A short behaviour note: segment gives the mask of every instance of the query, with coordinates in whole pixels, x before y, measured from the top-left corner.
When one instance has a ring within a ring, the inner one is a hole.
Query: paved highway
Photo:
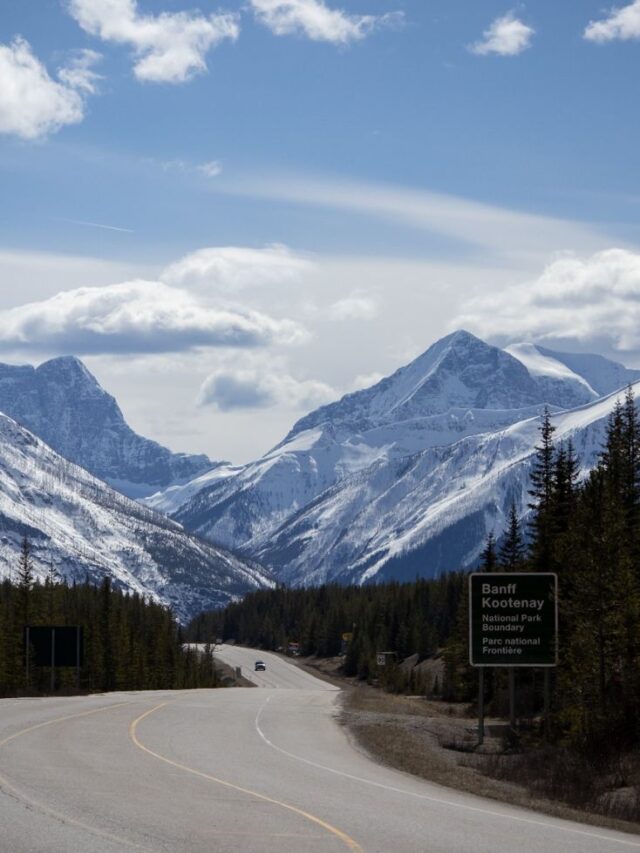
[[[256,682],[258,688],[205,691],[123,693],[72,698],[0,700],[0,853],[106,853],[135,850],[175,853],[272,853],[348,851],[375,853],[600,853],[640,850],[639,838],[567,822],[448,790],[378,765],[353,748],[335,718],[337,690],[275,656],[235,647],[222,647],[220,656]],[[253,673],[253,663],[258,656],[267,663],[266,673]]]

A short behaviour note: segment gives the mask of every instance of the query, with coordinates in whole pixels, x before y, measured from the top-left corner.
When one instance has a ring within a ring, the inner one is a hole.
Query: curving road
[[[640,850],[638,837],[571,823],[445,789],[378,765],[353,748],[335,718],[337,690],[276,656],[237,647],[222,647],[219,656],[242,671],[261,688],[205,691],[124,693],[71,698],[0,700],[0,853],[107,853],[134,850],[174,853],[342,851],[389,853],[600,853]],[[266,673],[253,673],[253,662],[259,657],[267,662]]]

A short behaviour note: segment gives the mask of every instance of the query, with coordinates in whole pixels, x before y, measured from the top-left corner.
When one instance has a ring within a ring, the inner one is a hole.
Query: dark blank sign
[[[31,660],[34,666],[52,666],[52,660],[55,667],[69,667],[82,666],[84,649],[83,636],[83,629],[79,626],[29,626],[25,631],[25,646],[28,632]]]

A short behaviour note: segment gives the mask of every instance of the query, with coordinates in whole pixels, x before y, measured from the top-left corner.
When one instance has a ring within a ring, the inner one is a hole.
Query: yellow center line
[[[364,853],[362,847],[353,839],[344,832],[318,817],[295,806],[265,795],[218,778],[188,766],[172,760],[150,749],[141,742],[137,735],[137,726],[146,718],[166,706],[169,702],[164,702],[143,713],[130,724],[129,733],[132,742],[141,750],[159,760],[178,769],[209,781],[287,810],[319,826],[339,839],[347,848],[355,853]]]
[[[99,829],[62,813],[33,798],[14,785],[5,777],[0,774],[0,787],[10,792],[19,800],[64,824],[70,825],[87,831],[91,834],[133,849],[146,851],[153,853],[152,849],[142,845],[108,832]],[[68,721],[101,713],[132,704],[131,702],[121,702],[78,713],[67,715],[30,726],[0,740],[0,748],[25,735],[43,728]]]

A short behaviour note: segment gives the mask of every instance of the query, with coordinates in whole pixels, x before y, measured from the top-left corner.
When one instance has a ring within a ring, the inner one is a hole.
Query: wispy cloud
[[[503,16],[496,18],[483,34],[483,38],[468,47],[472,52],[478,55],[488,55],[492,54],[504,56],[516,56],[531,46],[531,39],[535,33],[534,29],[517,18],[511,11]]]
[[[379,304],[371,297],[359,292],[354,293],[337,301],[330,306],[329,313],[332,318],[339,321],[360,320],[370,320],[377,316],[379,311]]]
[[[608,16],[600,20],[590,22],[586,28],[584,34],[585,39],[597,42],[607,42],[615,40],[623,40],[640,39],[640,0],[635,0],[627,6],[612,9]]]
[[[497,293],[468,300],[452,324],[453,328],[466,327],[482,335],[508,339],[560,339],[582,343],[605,339],[615,350],[640,350],[640,254],[618,249],[610,249],[585,258],[570,256],[552,262],[537,279],[508,287]]]
[[[347,210],[369,218],[373,217],[407,227],[452,238],[471,248],[499,257],[540,262],[540,257],[547,259],[550,253],[569,249],[579,252],[591,252],[611,246],[611,240],[588,224],[516,211],[453,196],[389,185],[353,181],[284,176],[268,178],[253,177],[216,187],[221,191],[244,196],[288,201],[297,204]]]
[[[58,80],[53,79],[41,61],[35,56],[29,43],[18,36],[9,45],[0,43],[0,133],[17,136],[28,140],[41,138],[59,130],[64,126],[81,122],[84,118],[86,95],[95,93],[99,76],[90,69],[101,57],[93,51],[81,51],[75,54],[68,64],[58,70]]]
[[[138,80],[159,83],[183,83],[199,73],[206,71],[206,54],[224,40],[237,40],[240,31],[237,14],[222,13],[205,16],[195,11],[163,12],[157,15],[140,14],[136,0],[68,0],[67,6],[70,14],[86,32],[103,40],[128,45],[133,49],[135,55],[134,74]]]
[[[82,91],[89,94],[95,94],[101,76],[92,69],[102,59],[102,55],[93,50],[83,49],[74,52],[67,65],[58,70],[58,78],[70,88]]]
[[[276,35],[303,35],[312,40],[328,42],[335,44],[345,44],[363,39],[375,30],[381,28],[400,25],[403,21],[403,13],[395,12],[379,15],[354,15],[342,9],[329,8],[323,0],[250,0],[251,6],[258,21],[268,28]]]
[[[89,221],[80,220],[63,218],[61,221],[77,225],[96,228],[125,233],[135,233],[132,229]]]
[[[195,167],[198,172],[209,178],[214,178],[222,174],[223,168],[222,163],[217,160],[213,160],[198,165]]]
[[[213,160],[201,163],[194,163],[185,159],[177,158],[179,159],[168,160],[161,163],[162,169],[167,172],[175,171],[190,174],[201,175],[207,178],[215,178],[222,174],[223,170],[223,165],[221,161],[217,160]]]

